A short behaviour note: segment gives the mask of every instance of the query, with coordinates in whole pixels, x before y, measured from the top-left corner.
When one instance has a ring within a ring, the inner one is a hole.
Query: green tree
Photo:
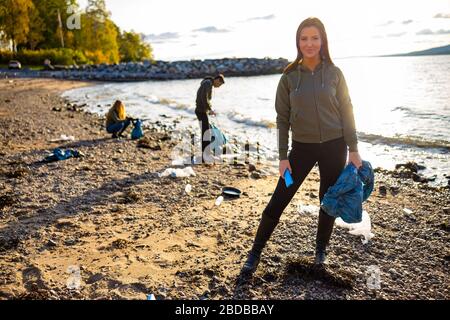
[[[40,43],[45,40],[44,35],[45,27],[44,20],[40,17],[39,12],[35,6],[33,6],[30,11],[29,14],[29,30],[30,28],[28,35],[27,40],[29,47],[31,50],[35,50],[39,44]]]
[[[73,48],[73,32],[65,27],[65,23],[70,14],[67,12],[69,6],[79,7],[76,0],[33,0],[34,4],[39,13],[39,17],[43,20],[44,27],[42,31],[43,41],[40,42],[39,47],[44,49],[51,48],[57,48],[62,47],[61,40],[61,31],[58,18],[58,12],[60,13],[63,26],[62,31],[65,47]]]
[[[124,31],[118,36],[119,48],[120,60],[125,62],[132,61],[141,61],[145,59],[153,59],[151,45],[144,42],[140,34],[133,32],[134,31],[128,32]]]
[[[118,26],[111,20],[111,15],[106,6],[105,0],[88,0],[88,5],[85,12],[81,13],[78,21],[78,16],[74,16],[74,9],[78,9],[77,0],[0,0],[0,37],[13,41],[14,51],[18,51],[16,47],[32,49],[54,49],[62,47],[64,41],[64,47],[72,50],[63,50],[65,55],[79,54],[84,59],[79,59],[75,57],[69,57],[69,60],[84,61],[85,57],[91,62],[98,63],[115,63],[121,61],[139,61],[153,58],[151,45],[144,42],[140,34],[133,31],[123,33]],[[27,51],[29,56],[33,55],[33,51]]]
[[[13,51],[17,51],[17,45],[27,42],[27,36],[29,32],[29,12],[33,6],[32,0],[0,0],[0,29],[4,35],[8,40],[12,40],[13,46]]]
[[[118,33],[117,27],[110,18],[110,15],[106,8],[104,0],[89,0],[87,9],[85,13],[81,15],[81,29],[75,31],[75,45],[77,49],[81,49],[89,59],[96,63],[114,63],[119,62],[119,49],[117,41]]]
[[[86,12],[90,14],[92,18],[93,17],[94,17],[96,21],[103,22],[108,19],[110,18],[110,13],[106,8],[105,0],[88,0],[88,4],[86,10]]]

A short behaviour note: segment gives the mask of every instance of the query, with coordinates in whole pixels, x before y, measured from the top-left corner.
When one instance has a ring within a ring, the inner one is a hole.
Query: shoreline
[[[285,211],[275,232],[263,255],[261,263],[254,277],[244,282],[240,282],[239,272],[253,239],[262,212],[275,186],[277,177],[263,176],[264,168],[255,163],[257,175],[245,165],[192,166],[197,176],[185,178],[160,178],[158,174],[172,166],[168,156],[174,144],[166,130],[147,129],[146,134],[153,149],[136,148],[136,141],[110,139],[104,131],[103,118],[69,106],[59,93],[73,86],[89,85],[93,83],[38,79],[0,80],[0,151],[1,159],[0,186],[0,259],[2,263],[0,274],[0,299],[145,299],[147,294],[154,294],[159,299],[450,299],[449,255],[447,245],[449,237],[450,192],[448,188],[433,188],[405,177],[413,171],[399,167],[397,178],[390,172],[377,171],[374,192],[363,208],[371,215],[374,238],[366,245],[342,228],[335,227],[329,251],[331,263],[322,273],[311,273],[308,259],[312,256],[317,222],[315,217],[298,213],[298,204],[318,205],[318,171],[314,169]],[[58,146],[80,150],[86,157],[47,164],[39,163],[49,151]],[[219,207],[213,204],[224,186],[235,186],[244,192],[240,199],[224,201]],[[379,290],[369,289],[366,284],[368,267],[380,266],[382,284]],[[69,289],[68,280],[74,275],[72,267],[78,267],[80,284],[79,289]],[[49,142],[63,134],[75,136],[75,140],[68,142]],[[193,186],[190,194],[185,193],[186,184]]]
[[[61,67],[60,70],[48,71],[16,70],[0,69],[0,78],[50,78],[87,81],[92,80],[114,82],[131,82],[151,80],[173,80],[198,79],[220,73],[227,77],[241,77],[266,75],[282,73],[284,67],[288,64],[288,60],[283,58],[274,59],[268,58],[261,59],[253,58],[225,58],[221,59],[212,59],[168,62],[166,61],[156,61],[134,62],[115,64],[105,64],[83,65],[79,66],[73,65]]]
[[[121,98],[126,102],[128,98],[133,101],[133,108],[129,111],[134,117],[147,119],[163,115],[165,123],[171,127],[183,130],[189,127],[190,131],[195,120],[194,108],[185,98],[179,101],[170,96],[166,97],[164,90],[165,85],[148,82],[143,82],[138,85],[138,91],[134,92],[134,85],[124,84],[108,84],[90,89],[70,92],[64,95],[74,104],[80,106],[85,110],[97,114],[101,114],[107,110],[111,104],[108,97],[118,91],[124,92]],[[363,154],[369,154],[373,161],[372,166],[390,170],[395,175],[395,166],[414,161],[421,165],[422,170],[416,170],[414,178],[418,181],[426,182],[433,186],[450,186],[450,172],[445,160],[450,150],[450,146],[447,141],[439,140],[424,140],[418,137],[410,136],[401,136],[387,137],[380,135],[357,132]],[[276,125],[274,119],[270,120],[266,118],[252,117],[246,111],[243,115],[237,110],[223,110],[216,121],[220,121],[222,130],[231,140],[235,138],[240,141],[250,140],[253,144],[268,139],[275,142],[276,136],[267,137],[267,130],[275,129]],[[266,158],[276,161],[278,154],[276,150],[276,145],[272,145],[263,151]],[[431,156],[435,153],[439,153],[434,162],[428,161],[426,155]],[[169,85],[175,85],[184,90],[183,83],[173,83]],[[387,147],[391,152],[386,152]],[[192,92],[196,89],[191,87]],[[277,163],[273,162],[276,168]]]

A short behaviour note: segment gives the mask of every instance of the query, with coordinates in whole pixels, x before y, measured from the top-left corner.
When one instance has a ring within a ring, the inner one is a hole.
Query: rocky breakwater
[[[103,64],[59,67],[52,71],[36,71],[26,70],[16,71],[0,70],[0,77],[38,77],[77,80],[120,81],[168,80],[201,78],[203,77],[220,73],[226,76],[249,76],[273,74],[281,73],[284,68],[288,63],[288,60],[283,58],[275,59],[266,58],[262,59],[250,58],[226,58],[222,59],[195,60],[185,61],[177,61],[173,62],[159,61],[132,62],[116,64]]]

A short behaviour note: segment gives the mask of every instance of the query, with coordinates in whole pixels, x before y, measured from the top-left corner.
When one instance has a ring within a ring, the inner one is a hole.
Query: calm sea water
[[[344,72],[353,102],[361,155],[375,166],[392,169],[397,162],[414,161],[427,166],[424,175],[437,175],[437,183],[447,183],[444,175],[450,173],[450,55],[442,56],[407,57],[352,58],[333,61]],[[152,81],[133,83],[121,83],[105,84],[68,91],[63,95],[74,101],[88,104],[88,110],[95,113],[104,114],[116,98],[125,102],[129,114],[138,117],[170,122],[175,119],[179,120],[178,129],[198,128],[194,112],[196,93],[200,79],[160,82]],[[268,158],[276,160],[276,132],[274,128],[276,115],[274,107],[275,94],[280,75],[227,78],[224,86],[214,90],[212,104],[219,115],[211,120],[225,132],[228,137],[240,141],[260,142]]]

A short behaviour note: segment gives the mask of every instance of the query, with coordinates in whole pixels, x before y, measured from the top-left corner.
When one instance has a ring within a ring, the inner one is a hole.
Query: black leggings
[[[195,111],[197,118],[201,123],[201,130],[202,136],[201,134],[202,148],[202,157],[203,159],[204,152],[207,146],[209,145],[210,141],[211,140],[206,137],[205,136],[205,132],[210,129],[209,121],[207,113],[203,112],[199,112]]]
[[[334,185],[345,166],[347,157],[347,147],[343,138],[333,140],[322,143],[300,143],[293,140],[292,149],[288,157],[292,170],[292,175],[294,182],[288,189],[285,184],[284,179],[280,178],[270,201],[263,212],[261,221],[256,236],[254,245],[252,251],[257,254],[260,254],[265,245],[279,221],[281,215],[315,164],[318,163],[320,174],[320,184],[319,197],[321,202],[329,187]],[[319,219],[316,243],[316,249],[324,250],[329,242],[333,228],[335,218],[328,215],[321,209],[319,215]]]

